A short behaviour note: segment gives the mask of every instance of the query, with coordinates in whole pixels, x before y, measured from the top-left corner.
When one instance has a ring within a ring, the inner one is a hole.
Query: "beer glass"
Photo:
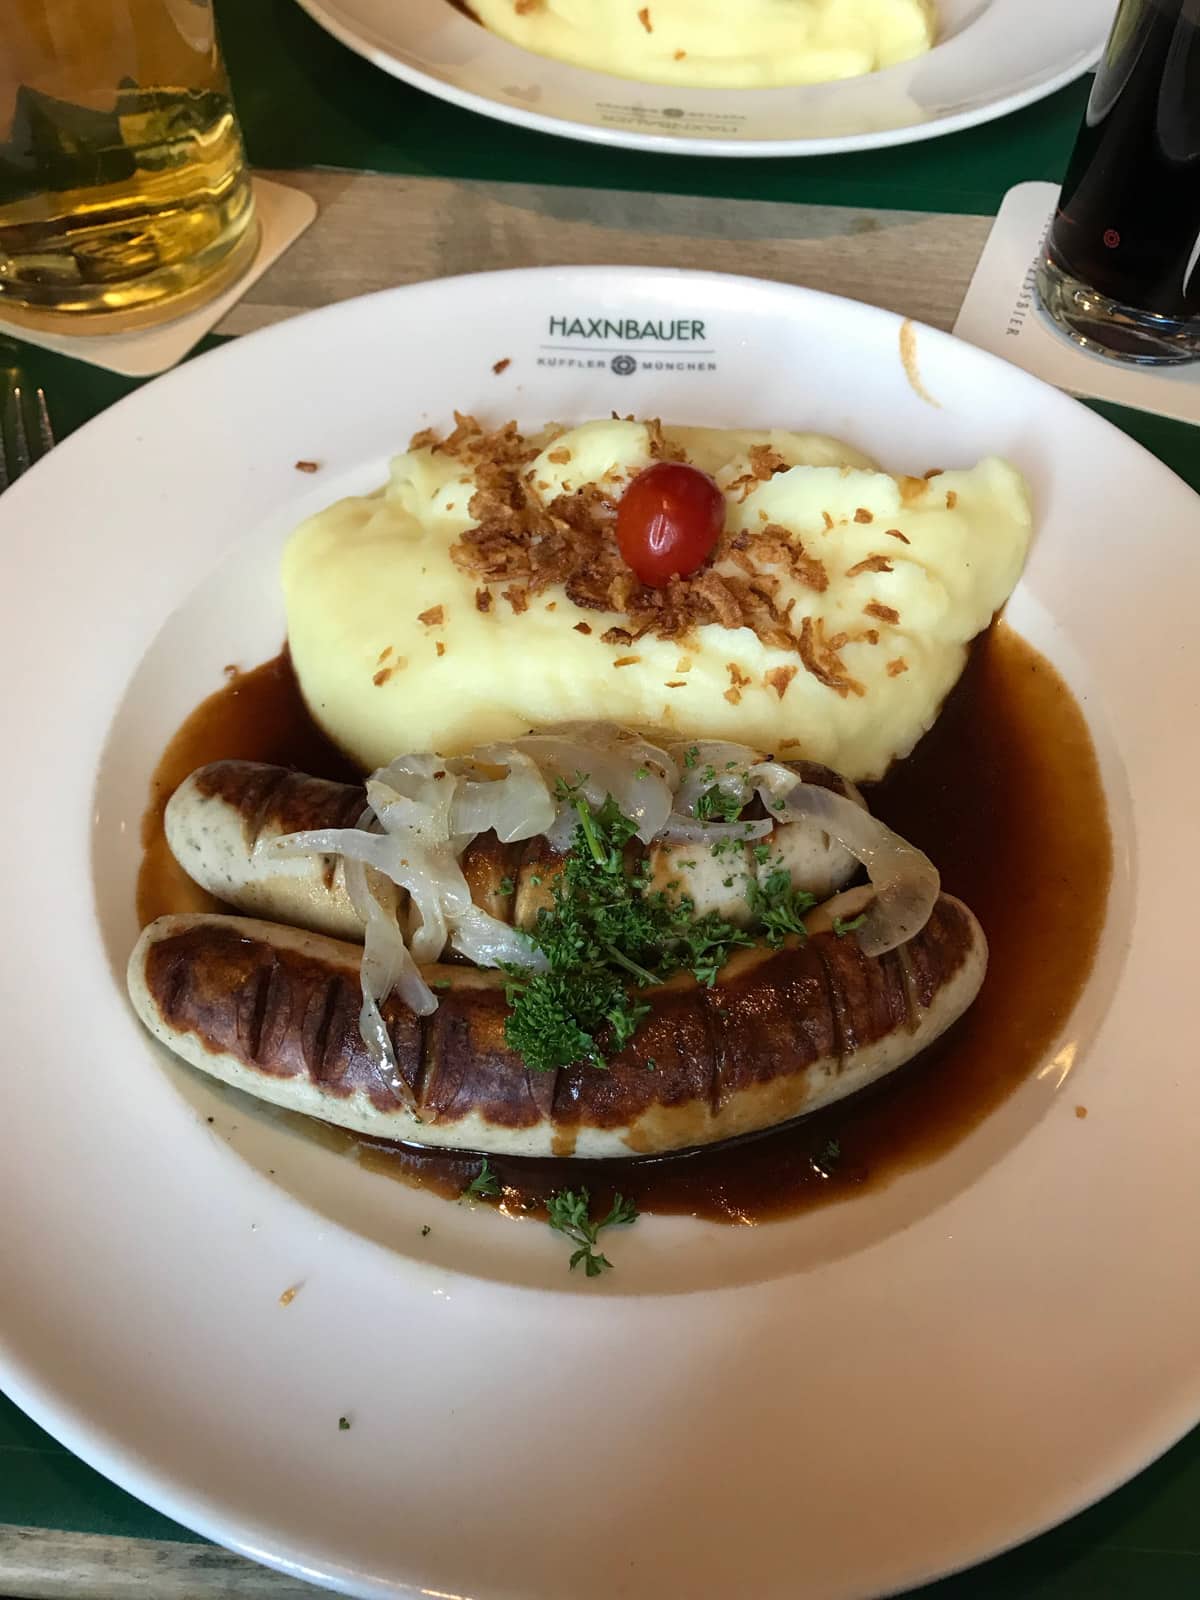
[[[249,264],[258,242],[253,200],[240,134],[215,34],[212,0],[0,0],[0,321],[71,333],[103,333],[168,320],[219,292]]]
[[[1099,67],[1036,277],[1042,303],[1059,328],[1085,348],[1126,361],[1151,365],[1200,359],[1200,0],[1122,0]]]

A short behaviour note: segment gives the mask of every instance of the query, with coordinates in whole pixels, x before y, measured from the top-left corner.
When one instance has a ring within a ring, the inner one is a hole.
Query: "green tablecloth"
[[[290,0],[218,0],[218,11],[251,157],[259,166],[316,166],[878,207],[991,213],[1010,185],[1029,178],[1060,178],[1086,94],[1079,84],[996,125],[892,151],[801,161],[721,162],[610,151],[501,126],[436,102],[380,74],[328,39]],[[980,1568],[922,1591],[938,1600],[1111,1600],[1134,1596],[1165,1600],[1200,1595],[1200,1436],[1198,1430],[1131,1484],[1055,1531]],[[188,1541],[196,1537],[126,1495],[89,1469],[0,1397],[0,1523]],[[115,376],[0,340],[0,366],[18,356],[29,377],[50,391],[61,436],[136,386]],[[1200,452],[1195,431],[1184,425],[1099,404],[1095,406],[1200,488]]]

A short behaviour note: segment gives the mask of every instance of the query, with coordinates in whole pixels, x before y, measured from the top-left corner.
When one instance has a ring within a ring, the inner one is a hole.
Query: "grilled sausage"
[[[602,1070],[586,1064],[545,1073],[531,1072],[505,1042],[504,978],[498,973],[448,965],[426,971],[440,992],[437,1011],[421,1019],[393,998],[383,1006],[412,1107],[385,1083],[368,1056],[358,1030],[360,948],[294,928],[223,915],[164,916],[144,930],[129,963],[129,990],[135,1009],[150,1031],[185,1061],[251,1095],[375,1137],[517,1155],[598,1157],[657,1153],[703,1145],[783,1123],[855,1092],[904,1064],[941,1034],[975,999],[987,965],[985,935],[966,906],[943,894],[921,934],[881,958],[866,958],[853,938],[822,932],[775,950],[763,945],[735,953],[709,989],[684,974],[642,994],[652,1009],[627,1046]]]
[[[165,810],[165,834],[172,854],[193,880],[213,895],[247,913],[264,915],[338,938],[362,940],[362,925],[348,897],[341,858],[269,855],[255,849],[285,835],[320,828],[354,827],[366,806],[365,789],[302,775],[286,768],[247,761],[220,761],[198,769],[174,792]]]
[[[166,837],[174,855],[195,882],[238,910],[345,939],[361,939],[361,924],[348,897],[340,857],[275,856],[258,848],[292,832],[355,826],[366,804],[364,788],[311,777],[280,767],[231,759],[200,768],[181,785],[166,807]],[[744,883],[783,867],[796,885],[822,900],[847,883],[857,869],[855,860],[819,828],[802,823],[779,823],[763,841],[769,848],[764,862],[742,843],[717,855],[705,844],[656,844],[649,847],[651,888],[689,896],[699,917],[712,910],[743,926],[751,921]],[[549,904],[552,879],[562,862],[538,840],[504,846],[489,832],[472,841],[461,862],[475,902],[501,919],[529,927],[539,905]],[[859,791],[825,767],[797,762],[803,780],[838,789],[861,803]],[[760,805],[751,805],[744,816],[764,816]],[[511,878],[515,893],[503,887]]]

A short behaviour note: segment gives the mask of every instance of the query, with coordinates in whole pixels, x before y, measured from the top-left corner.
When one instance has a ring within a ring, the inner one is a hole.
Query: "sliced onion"
[[[478,966],[492,968],[514,965],[537,971],[547,971],[548,964],[544,956],[535,949],[524,933],[483,911],[480,907],[473,905],[466,913],[455,921],[451,936],[451,946]]]
[[[781,762],[770,760],[755,761],[748,771],[749,780],[768,808],[774,810],[778,802],[789,794],[802,780],[794,769]]]
[[[410,833],[420,835],[419,842],[429,845],[449,844],[451,832],[451,810],[459,780],[448,764],[431,755],[406,755],[371,775],[366,784],[367,799],[387,833],[395,834]]]
[[[435,963],[445,951],[449,935],[448,921],[442,899],[431,881],[425,877],[409,892],[410,904],[406,922],[405,935],[414,959],[423,964]]]
[[[508,769],[503,779],[483,780],[461,779],[450,811],[450,827],[456,840],[463,839],[463,846],[480,833],[492,830],[503,843],[524,840],[543,833],[552,825],[557,807],[544,777],[531,756],[509,746],[483,747],[473,753],[473,762]]]
[[[471,903],[469,889],[457,863],[452,857],[386,834],[369,833],[359,827],[315,830],[281,836],[260,847],[269,853],[281,855],[339,854],[347,861],[359,861],[375,869],[412,895],[421,893],[425,881],[434,880],[451,916],[461,914]]]
[[[749,843],[764,838],[773,832],[775,824],[771,819],[732,822],[706,821],[674,811],[657,838],[666,843],[697,842],[707,844],[730,838]]]
[[[443,951],[447,936],[447,917],[461,916],[473,902],[461,868],[447,845],[433,850],[396,835],[370,833],[358,828],[316,830],[283,836],[267,843],[265,850],[281,855],[338,854],[347,862],[357,861],[371,867],[408,892],[416,914],[409,937],[409,946],[417,962],[435,961]]]
[[[433,1001],[432,1005],[411,1005],[422,1015],[437,1005],[417,971],[416,963],[427,964],[441,956],[448,941],[480,965],[494,966],[509,961],[519,965],[536,966],[540,960],[522,934],[475,907],[459,864],[448,853],[428,851],[388,836],[355,828],[322,830],[286,835],[264,847],[278,854],[340,854],[345,864],[348,891],[368,866],[391,885],[407,889],[412,904],[405,953],[421,985],[419,993]],[[368,913],[375,898],[364,890],[368,897],[360,904],[351,891],[351,900],[369,932]],[[404,937],[395,925],[396,940],[404,947]]]
[[[865,955],[879,956],[913,938],[926,924],[939,895],[941,879],[931,860],[851,799],[824,788],[796,781],[781,801],[774,802],[775,814],[782,820],[814,822],[864,866],[877,895],[855,935]]]
[[[678,812],[693,815],[698,801],[711,788],[716,787],[723,795],[744,805],[750,800],[754,788],[747,777],[749,769],[761,759],[761,752],[739,744],[712,740],[672,746],[672,754],[678,757],[683,774],[675,799],[675,807]]]
[[[573,804],[566,803],[560,805],[555,820],[545,834],[546,842],[550,850],[563,856],[570,851],[576,829],[581,821]]]
[[[648,754],[654,748],[635,738],[620,747],[601,748],[573,736],[540,733],[515,740],[516,747],[533,759],[548,778],[561,779],[597,809],[611,796],[625,816],[635,823],[637,835],[646,844],[660,831],[672,809],[673,788],[658,760]],[[565,848],[578,820],[573,800],[559,802],[559,817],[547,832],[554,848]],[[561,836],[565,828],[564,813],[571,819],[565,841]]]
[[[590,720],[574,720],[542,731],[574,738],[593,749],[626,755],[635,766],[646,765],[657,768],[673,789],[678,786],[679,772],[675,759],[667,748],[656,744],[634,730],[616,724]]]
[[[361,862],[347,860],[344,870],[347,890],[353,906],[364,925],[364,951],[360,967],[360,979],[363,998],[359,1018],[359,1030],[370,1059],[382,1083],[404,1104],[414,1105],[413,1092],[399,1072],[390,1034],[379,1008],[395,989],[403,1003],[418,1014],[428,1015],[436,1008],[436,999],[424,981],[400,933],[396,911],[397,889],[387,880],[371,874]]]
[[[410,752],[397,757],[372,775],[376,780],[391,787],[398,793],[420,796],[429,784],[443,782],[437,775],[453,772],[454,764],[434,753],[414,753]]]

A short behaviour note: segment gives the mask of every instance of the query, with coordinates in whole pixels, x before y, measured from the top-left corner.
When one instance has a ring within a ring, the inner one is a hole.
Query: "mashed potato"
[[[469,7],[486,26],[509,41],[541,55],[631,79],[688,87],[745,88],[810,84],[860,75],[913,58],[932,47],[935,28],[932,0],[696,0],[540,0],[469,0]]]
[[[298,527],[284,552],[283,579],[291,654],[307,701],[321,727],[368,768],[407,750],[449,753],[569,719],[598,717],[684,737],[722,738],[823,762],[855,779],[877,778],[928,729],[966,661],[966,646],[1005,601],[1019,576],[1032,529],[1027,489],[1016,470],[998,458],[926,478],[893,478],[850,447],[820,436],[675,428],[611,419],[543,436],[540,454],[519,469],[534,512],[565,516],[596,488],[611,499],[658,455],[678,452],[715,477],[727,501],[725,544],[712,573],[758,606],[756,583],[780,622],[764,628],[710,621],[665,638],[630,613],[574,603],[561,582],[537,590],[482,578],[464,562],[463,535],[480,521],[469,509],[481,471],[470,452],[422,444],[393,460],[388,483],[374,494],[341,501]],[[771,539],[795,555],[789,562],[772,553]]]

